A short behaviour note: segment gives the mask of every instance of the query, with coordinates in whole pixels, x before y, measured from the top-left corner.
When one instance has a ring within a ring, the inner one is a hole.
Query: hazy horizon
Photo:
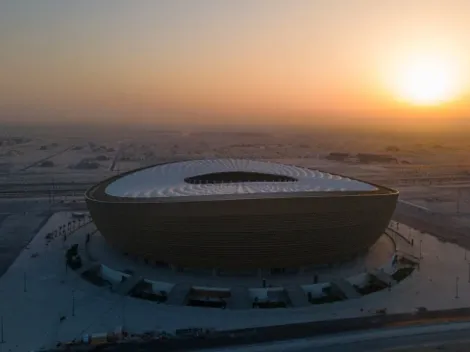
[[[0,69],[0,122],[20,123],[85,123],[106,124],[252,126],[353,125],[357,124],[422,126],[467,124],[470,113],[470,26],[467,20],[470,2],[462,0],[444,1],[422,0],[411,1],[333,0],[310,1],[254,0],[210,0],[114,1],[112,5],[90,1],[64,2],[56,0],[28,1],[10,1],[0,3],[0,42],[4,55]],[[419,63],[424,65],[437,57],[445,61],[452,80],[445,102],[430,106],[417,106],[400,100],[400,91],[390,83],[398,72],[401,86],[409,84],[406,71],[396,71],[400,63],[425,52]]]

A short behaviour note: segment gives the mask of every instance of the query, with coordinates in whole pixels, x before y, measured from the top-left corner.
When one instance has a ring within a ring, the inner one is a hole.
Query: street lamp
[[[74,295],[75,290],[73,288],[72,293],[72,316],[75,316],[75,293]]]
[[[5,343],[4,336],[4,331],[3,316],[1,316],[0,319],[0,344],[4,344]]]
[[[468,264],[469,274],[468,281],[470,284],[470,261]]]

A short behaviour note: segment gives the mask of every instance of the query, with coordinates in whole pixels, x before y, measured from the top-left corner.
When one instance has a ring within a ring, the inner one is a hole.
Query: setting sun
[[[429,55],[425,56],[421,56],[406,60],[395,70],[393,79],[393,90],[399,100],[415,105],[420,105],[425,106],[442,104],[453,100],[458,95],[458,76],[456,70],[456,65],[449,59],[435,55]]]

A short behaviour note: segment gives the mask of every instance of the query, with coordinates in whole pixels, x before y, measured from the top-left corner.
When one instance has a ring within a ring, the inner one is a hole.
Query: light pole
[[[54,178],[52,178],[52,189],[51,200],[53,206],[55,200],[54,197],[55,185]]]
[[[4,344],[5,343],[4,336],[4,331],[3,316],[1,316],[0,319],[0,344]]]
[[[459,281],[459,277],[457,275],[456,280],[456,293],[455,298],[458,299],[459,297],[458,291],[459,287],[458,285]]]
[[[68,269],[68,264],[67,251],[65,251],[66,255],[65,256],[65,264],[64,279],[65,279],[67,275]]]
[[[469,276],[468,279],[469,284],[470,282],[470,261],[468,264],[469,273],[468,276]]]
[[[75,316],[75,297],[74,293],[75,291],[73,288],[72,293],[72,316]]]

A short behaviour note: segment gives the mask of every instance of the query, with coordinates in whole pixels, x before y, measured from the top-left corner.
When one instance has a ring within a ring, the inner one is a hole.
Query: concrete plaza
[[[433,237],[400,224],[398,229],[406,238],[413,239],[414,245],[412,249],[417,256],[421,255],[422,259],[419,270],[415,270],[412,275],[391,289],[378,292],[357,299],[300,308],[274,309],[228,310],[167,305],[120,295],[105,288],[95,286],[84,280],[75,271],[66,270],[64,256],[67,247],[94,229],[92,224],[84,226],[64,242],[60,236],[49,242],[44,238],[47,234],[71,220],[71,213],[55,213],[46,223],[0,279],[0,313],[3,323],[3,342],[0,347],[4,351],[24,351],[54,346],[58,341],[64,342],[79,338],[86,333],[97,333],[111,331],[121,325],[131,332],[142,332],[152,330],[164,330],[172,333],[175,329],[192,327],[212,328],[220,330],[352,317],[376,314],[376,310],[386,308],[388,313],[410,312],[421,306],[431,310],[464,307],[470,306],[470,266],[466,250],[453,244],[441,242]]]

